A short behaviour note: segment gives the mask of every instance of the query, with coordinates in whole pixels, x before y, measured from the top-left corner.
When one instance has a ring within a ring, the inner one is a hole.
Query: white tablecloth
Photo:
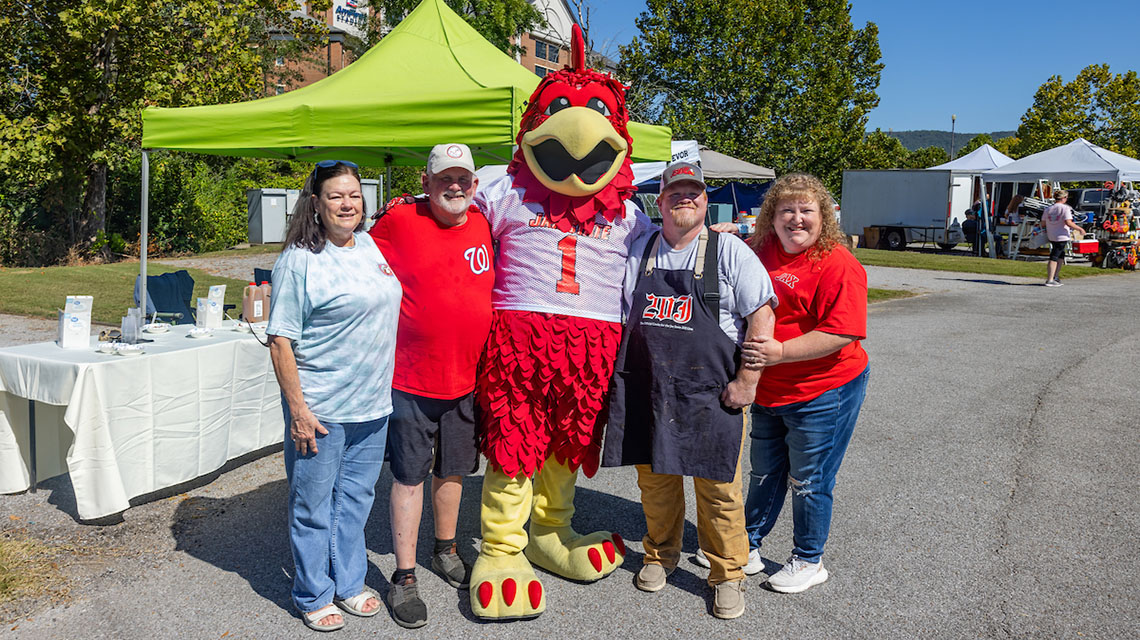
[[[200,340],[186,336],[189,326],[175,326],[168,334],[144,335],[155,342],[144,344],[145,354],[137,356],[104,355],[92,349],[65,350],[49,342],[0,349],[0,493],[14,493],[29,489],[28,399],[36,401],[37,475],[41,479],[69,471],[81,519],[93,519],[128,509],[130,498],[184,482],[218,469],[229,460],[283,440],[284,426],[279,390],[266,347],[249,334],[236,332],[229,325]]]

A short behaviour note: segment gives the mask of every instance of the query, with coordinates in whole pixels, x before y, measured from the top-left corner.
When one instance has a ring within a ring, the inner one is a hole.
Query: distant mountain
[[[930,146],[941,147],[949,153],[951,142],[951,132],[938,130],[912,130],[910,131],[887,131],[887,135],[894,137],[900,141],[907,149],[911,151]],[[955,131],[953,138],[955,150],[959,150],[971,139],[978,134],[974,133]],[[995,141],[999,139],[1016,135],[1016,131],[996,131],[987,133]]]

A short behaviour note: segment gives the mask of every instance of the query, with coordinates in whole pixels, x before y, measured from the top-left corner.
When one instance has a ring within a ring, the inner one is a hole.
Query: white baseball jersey
[[[477,194],[475,200],[490,224],[492,235],[498,243],[496,255],[496,279],[491,302],[495,309],[529,311],[560,314],[620,323],[622,308],[622,285],[625,273],[625,262],[634,239],[656,226],[630,201],[625,201],[625,216],[610,223],[599,213],[591,233],[575,231],[565,232],[555,228],[538,203],[523,203],[524,190],[512,187],[512,176],[508,175],[493,182]]]

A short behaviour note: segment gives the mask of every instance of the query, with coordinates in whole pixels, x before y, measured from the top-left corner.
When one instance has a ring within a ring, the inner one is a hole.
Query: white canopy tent
[[[931,170],[949,170],[957,174],[966,174],[977,175],[1014,162],[1012,158],[1002,153],[988,143],[967,154],[949,162],[927,168]]]
[[[979,176],[985,172],[1015,161],[987,143],[972,152],[949,162],[928,168],[928,170],[950,170],[954,176],[973,176],[975,198],[979,189],[984,196],[981,184],[977,181]],[[983,210],[981,220],[983,233],[990,234],[993,226],[987,205],[986,198],[981,196]],[[993,243],[988,243],[992,258],[994,253]]]
[[[1078,138],[1068,144],[1024,157],[1003,166],[985,172],[981,175],[986,182],[1027,182],[1045,179],[1064,181],[1140,181],[1140,161],[1095,145],[1082,138]]]
[[[1118,184],[1122,182],[1140,181],[1140,160],[1135,159],[1100,147],[1082,138],[1078,138],[1067,144],[1034,154],[981,173],[983,181],[990,183],[1015,183],[1015,190],[1017,183],[1044,180],[1063,181],[1113,181]],[[994,257],[994,244],[990,243],[990,257]]]
[[[702,144],[699,149],[702,170],[706,179],[728,179],[732,180],[751,179],[764,180],[776,178],[773,169],[750,163],[712,150]]]

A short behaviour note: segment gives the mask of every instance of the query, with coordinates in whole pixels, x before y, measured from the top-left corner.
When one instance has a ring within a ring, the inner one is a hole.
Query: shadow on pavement
[[[1043,286],[1043,283],[1039,283],[1035,282],[1031,283],[1019,283],[988,279],[954,278],[935,278],[938,280],[965,282],[981,284],[1002,285],[1028,287]]]
[[[286,522],[287,480],[279,479],[242,494],[224,498],[193,496],[179,503],[172,518],[171,530],[177,549],[225,571],[237,574],[246,580],[254,592],[294,615],[290,594],[293,566]],[[575,530],[584,533],[605,529],[618,533],[627,541],[639,543],[646,531],[640,503],[579,486],[576,492],[577,511],[573,521]],[[392,537],[389,523],[389,499],[392,477],[386,467],[376,487],[376,498],[365,532],[366,547],[374,554],[389,555],[393,553]],[[479,517],[482,474],[464,478],[464,496],[461,503],[457,536],[462,555],[469,561],[474,560],[480,533]],[[685,559],[697,550],[696,527],[686,520],[681,566],[669,581],[671,585],[702,597],[709,596],[704,578],[686,570],[692,563]],[[434,534],[429,490],[425,490],[424,508],[417,548],[417,569],[430,572]],[[641,555],[631,550],[619,570],[606,579],[631,580],[641,565]],[[376,564],[370,561],[365,583],[383,595],[389,588],[388,578]],[[468,597],[459,597],[458,610],[468,620],[482,622],[472,614]],[[537,569],[545,584],[562,579]]]

